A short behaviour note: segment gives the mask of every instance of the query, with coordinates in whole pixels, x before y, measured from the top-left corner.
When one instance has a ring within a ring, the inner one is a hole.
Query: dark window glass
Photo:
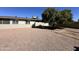
[[[10,24],[10,20],[3,20],[3,24]]]
[[[2,20],[0,20],[0,24],[2,24]]]
[[[30,24],[30,21],[28,20],[27,19],[26,24]]]

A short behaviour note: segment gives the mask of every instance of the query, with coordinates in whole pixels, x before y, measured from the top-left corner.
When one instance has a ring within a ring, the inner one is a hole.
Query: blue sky
[[[46,8],[42,7],[0,7],[0,16],[14,16],[23,17],[27,17],[31,18],[33,16],[38,16],[40,19],[41,17],[42,12],[47,8],[45,7]],[[56,9],[60,10],[67,9],[71,9],[72,11],[73,16],[73,20],[77,21],[77,20],[79,17],[79,7],[56,7]]]

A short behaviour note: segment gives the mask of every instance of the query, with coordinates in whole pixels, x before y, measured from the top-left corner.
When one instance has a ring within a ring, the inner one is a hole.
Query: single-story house
[[[38,20],[34,18],[27,18],[14,16],[0,16],[0,24],[24,24],[33,25],[35,22],[36,27],[37,26],[41,25],[48,26],[48,23],[43,23],[42,20]]]

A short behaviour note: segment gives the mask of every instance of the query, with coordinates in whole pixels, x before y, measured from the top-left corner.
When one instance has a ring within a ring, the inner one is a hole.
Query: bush
[[[79,29],[79,23],[75,22],[75,23],[66,24],[62,25],[63,27],[74,28]]]

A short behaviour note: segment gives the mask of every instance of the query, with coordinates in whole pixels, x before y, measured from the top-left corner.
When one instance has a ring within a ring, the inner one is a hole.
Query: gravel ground
[[[73,38],[58,34],[53,31],[55,30],[51,30],[39,29],[25,28],[20,28],[18,29],[0,29],[0,50],[3,51],[73,51],[74,50],[74,46],[79,46],[79,40],[73,39]]]

